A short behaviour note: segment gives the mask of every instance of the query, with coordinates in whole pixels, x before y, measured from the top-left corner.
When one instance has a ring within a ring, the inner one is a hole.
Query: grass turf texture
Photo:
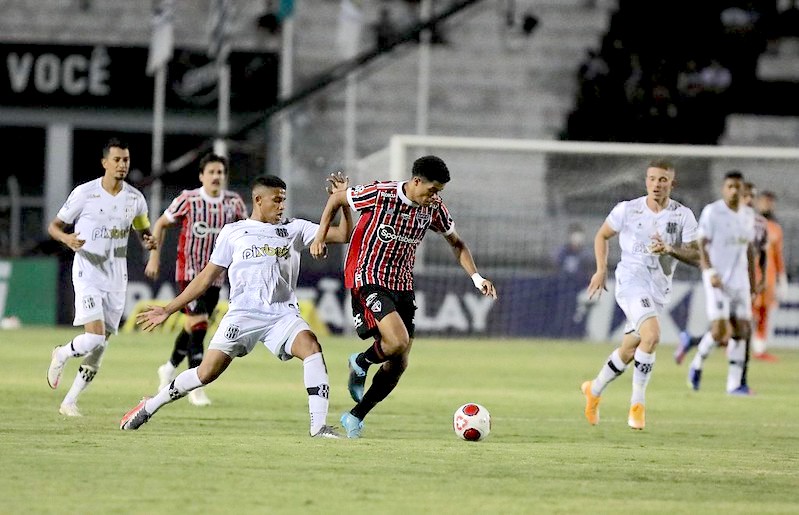
[[[206,390],[214,405],[194,408],[184,399],[165,407],[138,432],[118,430],[119,418],[157,385],[156,368],[168,357],[173,341],[166,335],[135,334],[114,336],[97,379],[78,402],[85,417],[74,419],[59,415],[58,406],[75,375],[79,360],[69,360],[58,392],[51,391],[44,380],[52,346],[70,340],[76,330],[27,328],[0,332],[3,364],[0,368],[0,513],[464,513],[795,513],[799,504],[799,400],[797,394],[798,351],[777,351],[780,363],[751,363],[749,380],[758,395],[746,399],[725,395],[726,359],[718,349],[707,362],[702,391],[693,393],[686,386],[686,367],[673,364],[670,347],[663,346],[648,391],[647,428],[641,432],[627,428],[631,371],[610,386],[603,397],[600,426],[590,427],[584,419],[580,381],[593,377],[613,347],[572,342],[418,339],[414,346],[410,367],[396,391],[368,416],[361,440],[317,440],[307,437],[307,403],[299,360],[281,363],[260,345],[250,356],[235,360],[226,373]],[[331,424],[352,405],[346,390],[346,357],[365,345],[353,338],[330,338],[323,342],[331,380]],[[453,410],[467,401],[483,403],[492,413],[492,434],[481,443],[459,441],[451,429]]]

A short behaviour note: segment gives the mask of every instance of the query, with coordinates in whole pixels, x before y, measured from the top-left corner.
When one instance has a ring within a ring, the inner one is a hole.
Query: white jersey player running
[[[701,263],[706,301],[707,315],[712,327],[701,339],[698,350],[689,370],[689,385],[696,390],[700,388],[703,362],[716,345],[727,346],[729,365],[726,389],[728,393],[735,395],[750,395],[749,387],[742,382],[746,358],[746,341],[751,337],[752,299],[755,283],[755,214],[753,209],[740,201],[743,188],[743,177],[740,171],[732,171],[726,174],[722,187],[722,198],[706,206],[701,213],[699,224]]]
[[[614,350],[593,381],[585,381],[580,387],[586,399],[585,416],[592,425],[599,423],[599,408],[600,396],[609,383],[623,373],[629,363],[634,360],[633,384],[628,423],[632,429],[643,429],[645,425],[645,392],[655,361],[655,350],[661,336],[658,317],[669,300],[674,270],[678,260],[693,264],[698,261],[697,234],[697,222],[691,210],[670,198],[671,190],[676,183],[674,166],[669,162],[661,159],[651,161],[646,171],[646,196],[617,204],[598,231],[594,241],[597,269],[588,287],[589,298],[598,297],[605,288],[607,273],[608,240],[618,234],[621,251],[621,259],[616,269],[615,299],[627,318],[622,346]]]
[[[121,419],[120,429],[135,430],[150,419],[162,406],[185,396],[191,391],[217,379],[235,358],[248,355],[260,340],[279,359],[288,360],[295,356],[303,361],[304,381],[308,396],[311,437],[338,438],[338,433],[325,422],[328,411],[329,381],[321,347],[309,326],[301,317],[295,292],[299,272],[300,252],[312,243],[319,226],[309,221],[298,219],[282,221],[286,197],[286,183],[276,176],[263,176],[255,179],[252,190],[253,211],[251,218],[226,225],[219,234],[209,262],[196,278],[191,281],[181,294],[164,307],[153,307],[138,316],[138,322],[144,330],[150,330],[165,321],[171,314],[198,297],[227,269],[230,283],[230,308],[220,323],[199,366],[183,372],[151,398],[145,398]],[[345,213],[341,222],[328,233],[328,242],[344,243],[348,241],[352,226],[350,213]],[[330,179],[333,191],[346,190],[347,180],[339,174]]]
[[[130,155],[127,145],[113,138],[104,148],[101,162],[105,171],[104,176],[76,187],[48,227],[50,236],[75,251],[72,275],[75,298],[75,314],[73,326],[83,325],[85,332],[68,343],[53,350],[47,376],[48,383],[53,390],[58,387],[65,363],[69,358],[85,356],[71,388],[62,402],[59,411],[65,416],[81,416],[76,403],[79,395],[92,381],[100,367],[108,336],[116,333],[124,309],[127,284],[127,254],[128,238],[131,227],[141,233],[146,248],[151,249],[157,244],[150,234],[146,202],[141,192],[124,182],[130,163]],[[64,232],[67,225],[75,225],[72,233]]]

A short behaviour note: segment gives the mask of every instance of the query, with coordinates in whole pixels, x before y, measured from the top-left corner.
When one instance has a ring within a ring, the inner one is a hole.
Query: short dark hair
[[[103,158],[107,158],[110,152],[110,149],[114,147],[124,149],[128,149],[129,147],[127,143],[118,138],[114,137],[109,139],[103,148]]]
[[[675,167],[672,161],[668,159],[664,158],[652,158],[649,163],[648,168],[657,168],[665,170],[669,170],[674,171]]]
[[[765,190],[760,193],[760,197],[761,196],[765,198],[768,198],[775,201],[777,200],[777,196],[775,192],[769,190]]]
[[[729,170],[725,175],[725,180],[730,179],[735,180],[739,180],[743,181],[744,177],[741,171],[737,170]]]
[[[277,188],[286,189],[286,184],[281,178],[274,175],[263,175],[256,177],[253,181],[251,189],[254,191],[257,187]]]
[[[228,163],[226,158],[222,156],[218,155],[214,153],[209,153],[204,156],[200,161],[199,166],[199,173],[203,174],[206,165],[213,162],[217,162],[222,164],[225,170],[226,174],[228,170]]]
[[[446,165],[442,159],[436,156],[429,155],[418,158],[414,161],[412,169],[412,177],[419,177],[431,182],[438,182],[444,184],[450,181],[450,174]]]

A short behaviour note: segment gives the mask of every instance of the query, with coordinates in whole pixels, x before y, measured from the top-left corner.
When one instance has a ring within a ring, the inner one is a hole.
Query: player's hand
[[[590,300],[594,298],[595,295],[598,300],[601,297],[602,291],[607,291],[606,284],[607,272],[603,271],[597,271],[592,277],[589,284],[587,292],[588,292],[588,299]]]
[[[662,240],[661,236],[657,233],[651,237],[652,241],[649,246],[649,250],[652,254],[657,255],[669,255],[673,252],[673,248]]]
[[[85,240],[79,238],[79,233],[71,233],[67,234],[65,239],[64,239],[63,243],[72,250],[76,252],[85,244]]]
[[[310,251],[313,258],[318,260],[327,258],[327,247],[326,242],[315,239],[310,246]]]
[[[349,177],[344,175],[343,171],[337,171],[330,174],[330,177],[326,178],[327,185],[325,189],[330,194],[346,190],[349,185]]]
[[[143,331],[152,331],[157,326],[164,322],[171,315],[162,306],[148,306],[147,310],[138,314],[136,323],[138,324]]]
[[[148,250],[155,250],[158,246],[157,241],[153,235],[147,234],[142,235],[142,239],[144,246]]]
[[[160,270],[160,260],[153,257],[151,257],[148,261],[145,268],[145,275],[150,279],[155,280],[158,278]]]
[[[492,297],[494,299],[498,298],[494,284],[488,279],[484,279],[481,286],[480,290],[483,295],[488,297]]]
[[[723,283],[720,276],[717,274],[715,274],[710,277],[710,284],[715,288],[723,288]]]

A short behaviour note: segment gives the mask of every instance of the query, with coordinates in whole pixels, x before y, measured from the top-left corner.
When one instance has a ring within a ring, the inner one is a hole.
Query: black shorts
[[[414,337],[415,329],[414,320],[416,308],[415,295],[412,290],[403,291],[391,290],[375,285],[367,285],[351,290],[353,316],[356,332],[361,339],[367,339],[379,335],[377,322],[389,314],[396,311],[400,316],[411,338]]]
[[[218,303],[220,294],[220,287],[211,286],[196,299],[185,306],[182,311],[189,316],[206,314],[210,317]],[[189,283],[182,280],[179,284],[181,292],[185,290]]]

